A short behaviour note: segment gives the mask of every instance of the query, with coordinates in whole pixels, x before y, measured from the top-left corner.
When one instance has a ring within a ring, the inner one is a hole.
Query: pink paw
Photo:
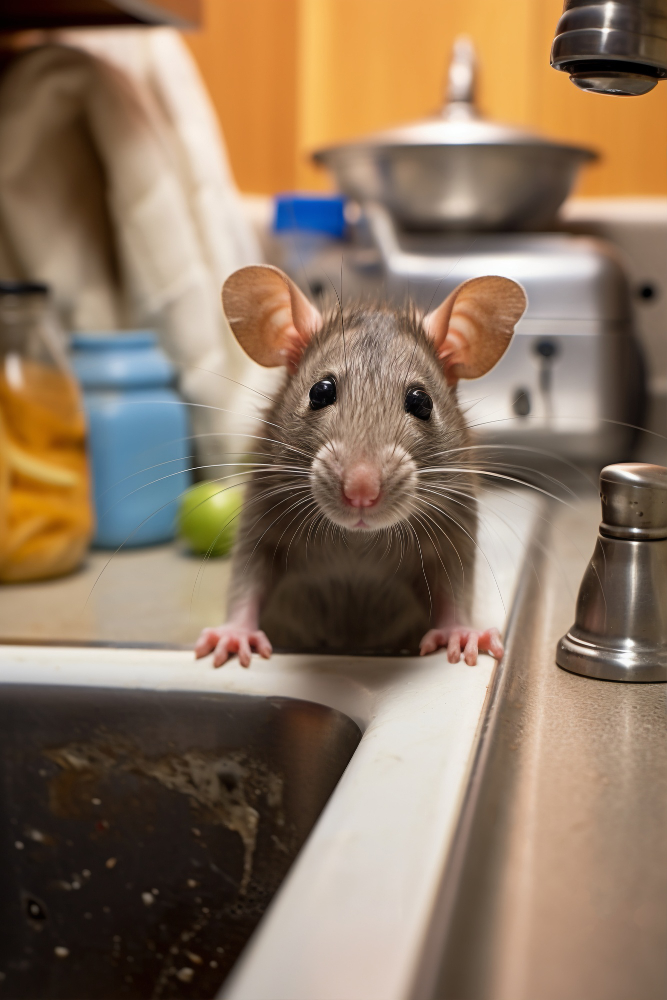
[[[426,655],[441,648],[447,648],[449,662],[458,664],[463,648],[463,655],[466,663],[471,666],[477,663],[478,652],[489,652],[495,659],[500,660],[504,654],[504,650],[498,629],[492,628],[485,631],[479,631],[459,626],[453,626],[443,629],[432,629],[427,632],[420,643],[420,655]]]
[[[253,630],[245,627],[230,624],[212,628],[206,628],[202,631],[194,649],[195,653],[195,658],[199,659],[214,651],[213,663],[214,667],[221,667],[234,653],[238,654],[239,661],[243,667],[249,667],[253,650],[267,660],[272,654],[272,646],[264,632],[257,629]]]

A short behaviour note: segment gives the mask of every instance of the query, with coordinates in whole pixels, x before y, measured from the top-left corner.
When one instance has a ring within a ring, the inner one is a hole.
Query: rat
[[[264,367],[284,367],[284,382],[265,414],[233,552],[227,623],[203,630],[194,648],[197,659],[212,652],[216,668],[236,653],[241,664],[249,667],[252,652],[270,658],[273,646],[296,651],[372,654],[430,653],[445,647],[449,661],[475,665],[479,651],[500,659],[504,650],[498,629],[475,630],[470,625],[477,527],[476,475],[470,449],[471,435],[457,400],[456,382],[485,375],[504,354],[528,302],[524,289],[513,280],[497,276],[472,278],[459,285],[438,307],[424,315],[409,303],[403,308],[361,303],[321,313],[286,274],[274,267],[256,265],[235,271],[223,285],[223,308],[232,331],[248,356]]]

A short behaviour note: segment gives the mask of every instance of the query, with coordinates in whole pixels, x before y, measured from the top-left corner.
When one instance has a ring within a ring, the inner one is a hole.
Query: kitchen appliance
[[[592,150],[555,142],[534,133],[484,120],[475,105],[475,56],[471,41],[463,36],[456,40],[450,65],[446,104],[439,115],[315,152],[314,159],[332,172],[342,193],[360,202],[378,201],[385,205],[399,222],[406,227],[463,230],[539,230],[549,226],[572,187],[579,167],[597,156]]]
[[[664,335],[667,324],[667,197],[570,198],[561,211],[562,224],[569,232],[594,236],[611,242],[620,253],[630,284],[634,330],[645,358],[647,377],[647,407],[644,425],[650,432],[639,437],[637,458],[644,462],[663,464],[667,461],[667,443],[663,437],[667,421],[667,340]]]
[[[584,465],[596,466],[627,456],[633,441],[633,430],[622,425],[640,423],[643,383],[641,359],[632,332],[629,287],[619,257],[612,246],[599,239],[562,233],[530,234],[446,234],[398,232],[386,210],[376,205],[367,207],[366,212],[376,244],[381,250],[383,282],[390,299],[399,303],[409,296],[423,311],[436,307],[461,281],[487,274],[499,274],[520,282],[528,293],[528,308],[504,357],[485,377],[459,384],[459,397],[470,422],[483,443],[526,448],[524,463],[533,464],[544,451]]]
[[[334,242],[311,257],[300,259],[288,273],[315,300],[328,295],[334,306],[333,286],[344,302],[367,297],[402,304],[409,298],[424,312],[437,306],[462,280],[488,274],[500,274],[523,284],[530,302],[506,354],[490,373],[475,381],[459,381],[459,397],[481,445],[514,449],[508,459],[517,464],[533,466],[552,463],[554,455],[597,471],[606,463],[630,457],[635,432],[624,424],[642,425],[644,388],[642,356],[633,334],[633,317],[628,280],[620,255],[611,243],[593,236],[565,233],[452,233],[400,230],[384,207],[367,203],[361,220],[351,230],[347,241]],[[557,474],[562,477],[568,470],[561,464]],[[285,267],[285,255],[274,261]]]
[[[667,0],[566,0],[562,15],[557,26],[551,53],[551,65],[556,69],[569,73],[573,83],[583,90],[620,96],[639,96],[647,93],[655,87],[660,79],[667,77]]]
[[[558,643],[556,658],[562,668],[591,678],[635,682],[667,682],[667,469],[657,465],[631,463],[607,466],[600,474],[600,493],[602,504],[602,518],[595,550],[583,578],[578,597],[575,624]]]

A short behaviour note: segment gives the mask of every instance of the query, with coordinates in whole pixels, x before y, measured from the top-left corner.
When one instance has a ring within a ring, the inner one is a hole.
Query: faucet
[[[551,52],[551,64],[554,68],[568,73],[573,83],[582,90],[621,96],[636,96],[646,94],[656,86],[659,80],[667,77],[667,0],[565,0],[563,12],[557,26]]]
[[[667,681],[667,467],[640,463],[627,463],[606,466],[599,475],[602,516],[596,547],[581,584],[576,607],[575,623],[557,645],[556,662],[563,669],[589,677],[608,680],[639,682]]]

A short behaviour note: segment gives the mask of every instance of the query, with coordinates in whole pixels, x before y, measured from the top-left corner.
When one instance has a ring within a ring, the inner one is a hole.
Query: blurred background
[[[564,3],[557,0],[324,0],[202,0],[202,30],[185,36],[212,97],[225,136],[236,181],[243,192],[270,193],[297,188],[320,189],[332,186],[325,173],[310,165],[308,154],[313,149],[438,111],[444,91],[446,66],[456,35],[471,35],[479,56],[479,103],[486,117],[537,129],[559,140],[591,146],[599,150],[602,159],[582,173],[576,188],[577,195],[599,196],[667,194],[667,92],[660,86],[640,100],[609,100],[574,89],[565,74],[553,72],[548,56]]]

